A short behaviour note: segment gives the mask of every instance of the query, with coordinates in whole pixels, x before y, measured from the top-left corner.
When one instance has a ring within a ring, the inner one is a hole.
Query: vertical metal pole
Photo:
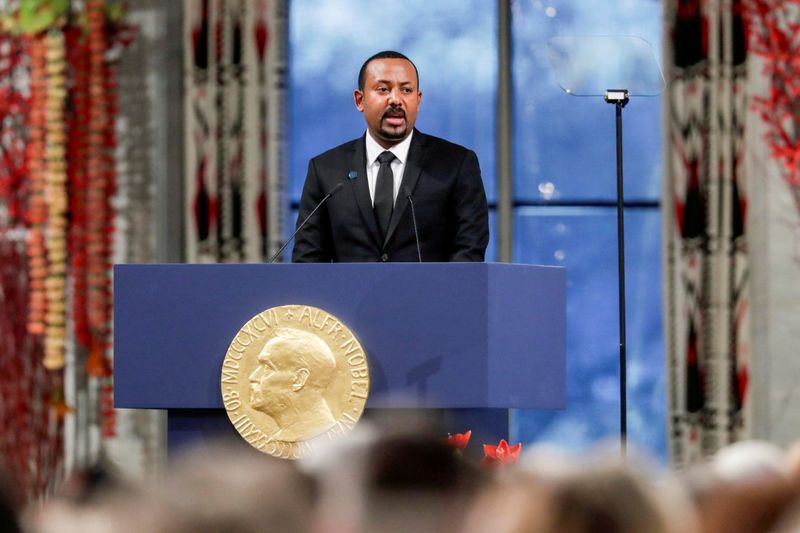
[[[626,327],[624,249],[624,221],[623,198],[623,173],[622,120],[622,109],[625,104],[618,101],[615,106],[616,114],[616,149],[617,171],[617,222],[618,244],[619,316],[619,355],[620,377],[620,431],[621,445],[623,457],[626,453],[627,441],[627,407],[626,344]]]
[[[498,76],[496,126],[497,130],[496,139],[497,216],[497,256],[500,262],[512,262],[513,215],[512,128],[511,104],[512,100],[511,59],[511,0],[498,0]]]
[[[496,229],[497,258],[500,262],[511,263],[513,254],[513,185],[512,162],[512,119],[511,115],[512,93],[511,68],[511,0],[498,0],[498,74],[496,120],[496,189],[497,208]],[[514,409],[508,409],[509,440],[514,427]]]

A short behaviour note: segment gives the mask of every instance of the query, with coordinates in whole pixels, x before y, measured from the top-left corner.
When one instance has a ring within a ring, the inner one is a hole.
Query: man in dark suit
[[[488,241],[488,208],[477,157],[473,151],[413,129],[421,97],[417,68],[406,56],[389,50],[372,56],[364,63],[359,74],[359,87],[354,93],[355,106],[365,116],[367,131],[364,136],[323,153],[310,161],[299,208],[298,227],[329,192],[335,192],[297,234],[292,257],[294,262],[378,262],[425,261],[483,261]],[[416,243],[414,217],[419,240],[419,249]]]

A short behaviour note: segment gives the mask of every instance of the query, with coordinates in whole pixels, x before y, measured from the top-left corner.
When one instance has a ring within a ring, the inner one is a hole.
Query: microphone
[[[419,262],[422,263],[421,249],[420,247],[418,230],[415,213],[414,202],[413,204],[412,194],[408,186],[406,184],[404,187],[404,192],[411,208],[412,220]]]
[[[290,237],[272,257],[269,262],[270,264],[276,261],[289,243],[293,241],[297,234],[306,224],[321,206],[345,185],[340,182],[330,190],[301,223]]]

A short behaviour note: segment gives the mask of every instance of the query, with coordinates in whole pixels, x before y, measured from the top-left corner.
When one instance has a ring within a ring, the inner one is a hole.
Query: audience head
[[[261,453],[238,441],[231,444],[216,444],[209,448],[191,450],[181,456],[171,465],[169,476],[158,483],[152,494],[151,500],[156,511],[152,516],[151,531],[177,533],[204,531],[243,533],[270,531],[296,533],[307,532],[311,525],[314,487],[311,481],[299,471],[295,462],[274,458]]]
[[[675,483],[664,477],[658,480],[658,489],[655,485],[657,477],[644,475],[651,470],[639,464],[625,463],[620,460],[618,450],[615,456],[603,454],[583,458],[573,457],[569,462],[563,453],[536,450],[526,453],[519,470],[500,480],[482,495],[467,521],[465,532],[493,531],[500,533],[664,533],[696,531],[691,508]],[[553,464],[542,460],[547,456],[557,458]]]
[[[70,473],[57,488],[43,509],[29,510],[25,517],[26,530],[38,533],[90,533],[112,531],[123,533],[136,531],[137,519],[147,512],[148,506],[142,502],[139,486],[128,482],[107,463],[99,463],[83,468],[77,468]]]
[[[798,496],[797,483],[792,479],[790,462],[782,450],[774,445],[761,441],[741,441],[723,448],[704,464],[694,466],[685,471],[685,482],[694,501],[704,533],[757,533],[770,531],[779,523]]]
[[[457,531],[474,495],[487,477],[479,468],[445,443],[439,434],[435,436],[427,433],[385,435],[375,431],[373,426],[365,425],[364,429],[355,432],[352,439],[325,451],[327,457],[314,459],[313,469],[320,482],[319,531],[378,532],[384,533],[412,531],[416,533]]]
[[[365,512],[361,531],[372,531],[395,532],[413,531],[417,533],[457,531],[478,489],[485,482],[485,474],[439,438],[427,437],[399,436],[376,441],[368,453],[365,477]]]
[[[788,478],[790,474],[790,466],[787,455],[777,446],[766,441],[752,440],[735,442],[723,448],[713,456],[710,462],[711,469],[714,475],[723,480],[735,482],[777,477]]]

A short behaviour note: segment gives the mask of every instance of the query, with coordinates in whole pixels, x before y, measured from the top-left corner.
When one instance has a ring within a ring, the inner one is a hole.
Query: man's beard
[[[383,139],[391,141],[402,140],[407,135],[408,126],[406,114],[404,110],[400,108],[391,108],[386,110],[381,118],[380,134]],[[403,129],[395,129],[396,127],[385,125],[384,120],[390,117],[402,117],[404,120],[404,124],[400,127]]]
[[[400,130],[389,131],[382,126],[380,132],[381,136],[384,140],[395,141],[405,139],[407,131],[407,126],[405,126]]]

